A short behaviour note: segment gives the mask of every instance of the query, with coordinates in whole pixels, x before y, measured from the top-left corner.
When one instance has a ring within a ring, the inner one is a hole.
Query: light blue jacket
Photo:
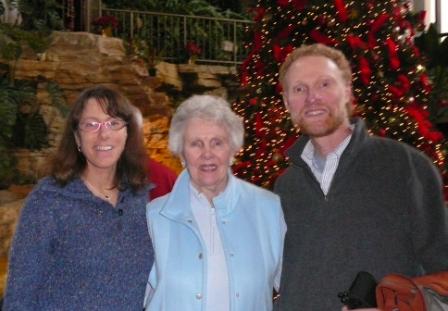
[[[228,269],[230,286],[230,311],[272,311],[272,295],[275,281],[277,285],[280,278],[284,238],[286,227],[278,195],[234,177],[229,171],[229,182],[224,192],[213,199]],[[206,260],[204,244],[190,206],[190,176],[186,170],[179,177],[171,193],[152,201],[147,207],[147,217],[149,230],[155,251],[155,262],[150,273],[145,301],[146,311],[213,311],[205,310],[206,300]]]

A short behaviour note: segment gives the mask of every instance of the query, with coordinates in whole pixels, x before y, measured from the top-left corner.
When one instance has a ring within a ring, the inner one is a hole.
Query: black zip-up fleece
[[[309,167],[300,157],[308,138],[304,134],[288,151],[291,162],[290,166],[276,181],[275,190],[281,197],[288,230],[286,235],[279,309],[283,311],[321,311],[339,310],[342,306],[337,293],[348,289],[357,272],[361,270],[371,272],[379,281],[384,275],[395,272],[413,276],[425,271],[430,272],[448,269],[448,247],[447,210],[444,206],[441,177],[430,159],[417,150],[405,144],[385,138],[369,136],[362,120],[356,119],[352,139],[342,155],[328,193],[325,197]]]

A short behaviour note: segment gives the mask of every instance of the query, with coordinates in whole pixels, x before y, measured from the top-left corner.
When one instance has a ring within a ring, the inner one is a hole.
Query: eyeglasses
[[[126,122],[120,119],[114,119],[109,121],[101,122],[90,120],[84,121],[80,123],[79,122],[78,128],[83,131],[88,132],[96,132],[102,127],[115,131],[117,131],[121,129],[126,126]]]

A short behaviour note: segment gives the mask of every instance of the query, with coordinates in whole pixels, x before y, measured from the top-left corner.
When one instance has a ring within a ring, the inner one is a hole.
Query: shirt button
[[[237,299],[238,298],[239,298],[240,295],[238,291],[236,294]]]
[[[199,259],[202,259],[203,258],[203,254],[201,253],[199,253],[198,256]]]
[[[230,257],[234,257],[234,253],[230,253],[230,255],[229,253]]]
[[[224,221],[221,222],[224,224],[226,224],[228,222],[224,220]]]
[[[189,219],[186,221],[191,224],[193,222],[191,221],[193,220]]]
[[[201,298],[202,300],[202,294],[201,293],[197,293],[196,295],[196,299],[200,300]]]

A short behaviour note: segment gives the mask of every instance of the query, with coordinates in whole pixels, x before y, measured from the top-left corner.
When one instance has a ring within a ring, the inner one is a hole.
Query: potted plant
[[[143,64],[147,67],[149,77],[150,76],[156,76],[157,71],[156,66],[161,60],[161,52],[157,52],[150,44],[147,39],[143,39],[139,37],[135,37],[129,41],[126,45],[127,51],[131,58]]]
[[[117,18],[115,16],[109,15],[104,15],[95,19],[92,24],[97,28],[98,32],[105,36],[111,37],[113,32],[113,30],[117,28],[119,23]]]
[[[188,56],[188,63],[190,64],[194,64],[199,55],[201,54],[202,50],[197,44],[191,41],[188,41],[185,47],[186,52]]]

